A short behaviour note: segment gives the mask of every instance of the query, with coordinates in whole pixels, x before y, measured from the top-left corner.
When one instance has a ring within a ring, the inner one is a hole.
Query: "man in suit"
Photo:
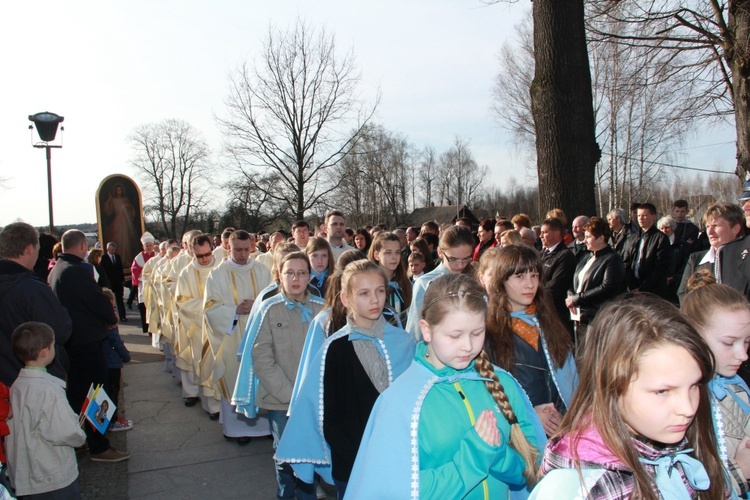
[[[718,202],[707,208],[704,218],[706,225],[706,231],[710,245],[710,249],[693,252],[688,259],[677,294],[681,303],[687,291],[687,283],[690,277],[699,270],[706,269],[721,283],[722,278],[718,268],[719,263],[716,259],[716,255],[723,247],[736,239],[742,231],[742,227],[745,221],[742,209],[734,204]]]
[[[628,289],[632,292],[649,292],[667,298],[667,271],[670,247],[669,238],[656,228],[656,207],[650,203],[642,203],[637,210],[637,219],[641,232],[632,234],[626,250],[624,259],[626,270],[626,278]]]
[[[100,264],[106,274],[116,298],[116,302],[121,322],[127,320],[126,311],[123,298],[124,294],[123,283],[124,285],[124,275],[122,259],[116,252],[117,245],[113,242],[108,242],[106,248],[106,253],[102,258]]]
[[[588,250],[585,241],[585,233],[584,226],[589,222],[589,216],[581,215],[574,219],[571,228],[571,232],[574,239],[568,246],[568,247],[576,257],[579,262]]]
[[[543,244],[542,259],[544,279],[547,287],[551,294],[554,307],[560,319],[572,335],[573,327],[569,311],[565,303],[568,289],[572,286],[574,273],[577,263],[576,257],[564,243],[563,238],[564,227],[559,218],[547,218],[542,224],[540,237]]]
[[[626,216],[624,210],[618,208],[611,211],[607,214],[607,221],[611,231],[611,235],[609,239],[609,245],[622,257],[624,258],[628,237],[631,233],[631,226],[625,222],[625,218]]]

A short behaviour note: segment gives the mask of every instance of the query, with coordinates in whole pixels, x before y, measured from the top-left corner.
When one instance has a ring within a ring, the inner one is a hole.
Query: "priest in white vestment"
[[[234,407],[229,402],[234,389],[239,368],[238,351],[252,305],[261,290],[271,283],[271,273],[265,266],[250,258],[251,251],[254,247],[252,237],[247,231],[239,230],[232,233],[230,240],[230,258],[224,261],[210,273],[206,283],[204,306],[206,325],[205,329],[214,357],[214,363],[211,381],[212,387],[221,398],[221,419],[225,437],[236,438],[241,445],[249,442],[249,436],[270,435],[270,426],[267,419],[260,417],[250,419],[236,412]],[[201,373],[202,379],[206,375]]]
[[[214,391],[207,387],[201,387],[199,371],[203,348],[203,304],[205,285],[209,274],[219,263],[212,254],[211,239],[208,235],[199,235],[192,240],[190,244],[193,251],[193,260],[180,272],[177,282],[175,303],[179,320],[177,332],[179,350],[176,354],[176,364],[180,371],[182,386],[182,395],[186,406],[192,406],[200,400],[204,409],[211,415],[218,415],[221,403],[214,396]]]

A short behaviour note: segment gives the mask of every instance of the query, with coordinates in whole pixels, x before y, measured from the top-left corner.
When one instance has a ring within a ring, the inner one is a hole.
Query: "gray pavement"
[[[148,335],[141,334],[134,314],[128,323],[121,324],[120,332],[134,360],[123,369],[123,388],[121,396],[121,408],[124,416],[134,421],[134,429],[124,432],[108,433],[114,447],[131,452],[131,459],[114,465],[90,462],[87,452],[79,455],[79,465],[82,491],[86,499],[103,498],[184,499],[229,498],[275,499],[276,484],[272,456],[272,440],[264,438],[255,438],[247,445],[241,446],[224,438],[221,424],[210,420],[199,404],[189,408],[184,406],[179,382],[163,370],[163,355],[151,346]]]

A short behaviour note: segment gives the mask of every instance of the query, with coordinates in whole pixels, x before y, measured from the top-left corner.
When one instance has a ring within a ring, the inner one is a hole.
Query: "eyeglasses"
[[[209,253],[201,254],[194,254],[194,257],[197,259],[207,258],[212,256],[213,255],[212,252],[207,252]]]
[[[290,279],[294,279],[295,277],[299,279],[303,279],[309,276],[309,272],[303,271],[293,272],[295,271],[287,271],[282,273],[286,278]]]
[[[472,261],[472,257],[471,256],[464,258],[451,257],[446,255],[445,260],[449,263],[467,264],[471,262]]]

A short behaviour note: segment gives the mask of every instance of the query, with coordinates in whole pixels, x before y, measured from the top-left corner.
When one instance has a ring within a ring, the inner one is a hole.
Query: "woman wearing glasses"
[[[471,232],[466,228],[458,226],[452,226],[442,231],[438,248],[439,263],[434,270],[420,277],[414,282],[412,290],[412,299],[408,314],[408,321],[405,330],[415,336],[417,341],[421,340],[421,331],[418,324],[420,317],[425,292],[431,281],[440,276],[451,273],[463,273],[468,274],[471,270],[470,262],[472,262],[475,243]]]
[[[240,412],[253,419],[258,408],[267,409],[274,441],[275,450],[286,426],[288,409],[303,347],[308,329],[312,320],[324,307],[324,300],[311,294],[307,288],[310,277],[310,264],[304,252],[293,252],[280,259],[280,293],[264,301],[258,313],[260,320],[257,328],[249,331],[232,400]],[[278,486],[277,498],[290,498],[295,493],[295,482],[292,470],[288,464],[276,462],[276,471]]]

